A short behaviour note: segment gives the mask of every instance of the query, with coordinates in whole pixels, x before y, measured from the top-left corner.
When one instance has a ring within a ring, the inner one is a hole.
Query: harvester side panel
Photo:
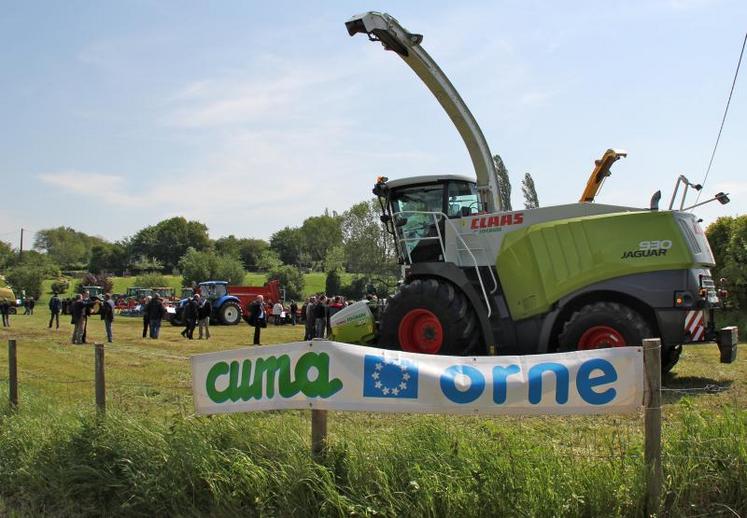
[[[564,296],[594,283],[622,276],[645,272],[692,268],[693,260],[672,213],[642,212],[576,218],[536,224],[505,235],[497,261],[497,268],[513,319],[521,319],[549,311],[554,303]]]

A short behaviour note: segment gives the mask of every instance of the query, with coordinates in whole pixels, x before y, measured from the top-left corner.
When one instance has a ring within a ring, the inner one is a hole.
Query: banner
[[[644,378],[642,347],[626,347],[541,355],[464,357],[415,354],[320,340],[209,353],[191,357],[195,410],[200,415],[224,413],[307,408],[350,411],[487,415],[616,414],[636,411],[643,403]]]

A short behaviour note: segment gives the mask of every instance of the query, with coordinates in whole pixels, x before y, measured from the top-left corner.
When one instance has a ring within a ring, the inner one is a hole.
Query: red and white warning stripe
[[[685,330],[690,336],[690,341],[699,341],[703,339],[705,332],[704,312],[701,310],[692,310],[687,313],[685,320]]]

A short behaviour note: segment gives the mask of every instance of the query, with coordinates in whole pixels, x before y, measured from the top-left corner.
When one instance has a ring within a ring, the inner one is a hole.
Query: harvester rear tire
[[[399,291],[391,298],[385,308],[379,329],[379,347],[411,352],[446,355],[472,355],[484,353],[484,346],[477,316],[464,294],[449,282],[432,279],[417,279],[408,284],[401,286]]]
[[[641,315],[629,307],[622,304],[611,302],[598,302],[586,305],[575,312],[565,324],[558,340],[560,351],[570,351],[611,347],[630,346],[637,346],[642,344],[642,340],[652,336],[649,325]]]
[[[221,306],[218,313],[218,318],[223,325],[236,325],[240,323],[242,318],[242,312],[240,306],[236,302],[228,301]]]

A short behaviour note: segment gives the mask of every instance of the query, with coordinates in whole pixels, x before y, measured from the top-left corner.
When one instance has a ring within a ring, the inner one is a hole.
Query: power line
[[[727,115],[741,64],[743,55],[745,48],[745,44],[747,44],[747,32],[745,35],[738,62],[733,80],[728,98],[718,134],[715,143],[705,175],[701,185],[704,186],[709,175],[714,159],[719,143],[720,139]],[[703,190],[701,188],[696,198],[696,203],[697,203]]]

